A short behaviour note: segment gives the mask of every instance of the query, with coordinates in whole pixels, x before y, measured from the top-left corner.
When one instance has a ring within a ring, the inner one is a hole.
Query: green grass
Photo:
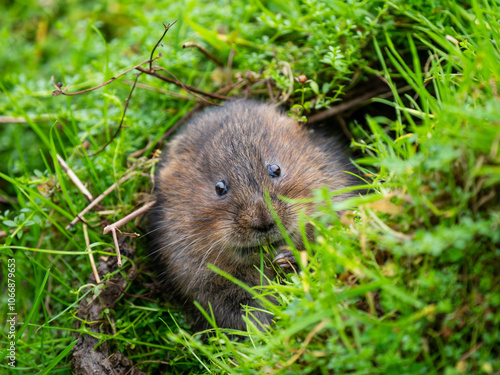
[[[250,71],[274,82],[275,88],[291,94],[286,103],[298,118],[337,104],[375,76],[394,95],[377,98],[358,115],[343,114],[353,135],[352,148],[362,156],[356,160],[369,193],[341,203],[329,203],[332,192],[318,191],[315,199],[326,202],[314,217],[304,218],[315,226],[316,242],[307,244],[307,260],[300,274],[257,292],[278,292],[281,306],[265,306],[276,314],[276,326],[267,334],[250,325],[248,341],[229,341],[230,332],[217,329],[206,341],[192,332],[182,313],[165,302],[131,297],[149,293],[154,276],[149,269],[145,240],[131,238],[126,241],[136,254],[125,257],[120,274],[131,279],[116,306],[102,316],[109,333],[94,334],[114,352],[121,351],[140,369],[148,373],[343,374],[498,374],[500,367],[500,145],[500,3],[492,0],[377,1],[297,1],[143,2],[117,3],[105,0],[86,3],[35,2],[29,0],[0,5],[0,120],[10,116],[24,118],[23,123],[0,123],[0,195],[0,229],[10,234],[0,238],[2,272],[0,314],[0,373],[70,373],[71,348],[85,327],[76,328],[78,302],[99,294],[105,286],[89,284],[91,270],[81,222],[70,230],[64,228],[88,203],[54,160],[59,153],[96,197],[130,170],[134,175],[86,215],[93,258],[113,256],[113,238],[102,235],[102,228],[150,200],[159,138],[196,104],[192,95],[188,101],[160,91],[166,90],[189,97],[188,92],[143,74],[129,104],[123,129],[104,151],[92,157],[110,139],[118,126],[134,76],[132,72],[98,90],[72,97],[52,96],[51,76],[69,86],[69,93],[94,86],[147,59],[163,30],[162,24],[179,19],[157,50],[163,54],[158,63],[176,75],[183,82],[213,93],[228,84],[227,62],[233,48],[232,80]],[[8,367],[8,314],[7,260],[15,258],[17,368]],[[185,41],[199,42],[226,64],[222,69],[194,49],[181,49]],[[255,96],[269,101],[266,82],[249,86]],[[135,221],[122,228],[126,232],[146,233],[144,222]],[[295,77],[307,75],[308,83],[290,82],[289,68]],[[353,215],[337,219],[336,210],[353,209]],[[244,95],[245,84],[231,94]],[[145,149],[141,157],[130,157],[134,152]]]

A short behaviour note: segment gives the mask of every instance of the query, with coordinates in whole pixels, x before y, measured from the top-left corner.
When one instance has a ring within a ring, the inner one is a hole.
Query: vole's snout
[[[275,222],[273,217],[265,201],[262,199],[255,202],[252,211],[251,218],[249,224],[252,229],[261,233],[266,233],[272,230],[275,226]]]

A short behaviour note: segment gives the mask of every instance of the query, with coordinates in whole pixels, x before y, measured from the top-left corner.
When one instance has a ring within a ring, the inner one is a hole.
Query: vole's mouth
[[[240,247],[236,249],[239,255],[243,257],[251,257],[262,254],[267,255],[274,257],[278,253],[278,249],[285,244],[284,239],[280,239],[273,242],[266,243],[261,245],[255,246]]]

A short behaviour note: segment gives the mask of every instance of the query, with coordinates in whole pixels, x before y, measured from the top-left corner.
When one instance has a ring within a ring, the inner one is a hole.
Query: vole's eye
[[[280,176],[281,172],[281,170],[279,166],[277,165],[268,165],[268,170],[271,177],[275,178]]]
[[[215,186],[216,193],[219,195],[223,195],[227,193],[227,186],[225,182],[223,181],[219,181]]]

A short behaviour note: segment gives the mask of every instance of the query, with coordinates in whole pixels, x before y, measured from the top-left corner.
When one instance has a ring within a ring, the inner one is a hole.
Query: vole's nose
[[[266,204],[263,200],[258,200],[254,206],[254,210],[250,224],[253,229],[259,232],[264,233],[271,231],[275,226],[275,222],[270,211]]]
[[[260,223],[256,226],[253,226],[253,229],[259,232],[264,233],[268,232],[272,229],[274,228],[274,223],[268,224]]]

